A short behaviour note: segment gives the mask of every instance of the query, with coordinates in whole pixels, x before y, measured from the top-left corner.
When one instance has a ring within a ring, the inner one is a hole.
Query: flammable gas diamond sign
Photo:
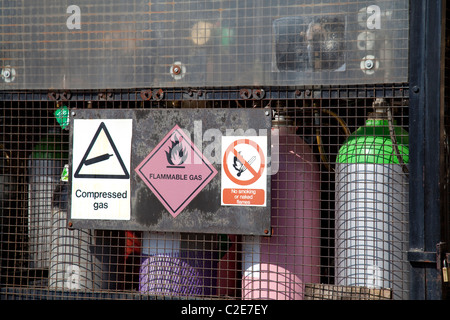
[[[156,196],[173,217],[176,217],[190,202],[208,183],[218,172],[207,159],[202,154],[186,134],[176,125],[138,166],[135,170],[140,177]]]

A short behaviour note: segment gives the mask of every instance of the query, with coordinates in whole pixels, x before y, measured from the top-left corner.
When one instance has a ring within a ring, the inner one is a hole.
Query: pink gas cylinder
[[[318,283],[320,276],[320,199],[319,168],[312,151],[308,144],[295,134],[295,130],[284,116],[276,116],[273,122],[272,135],[272,142],[278,140],[278,172],[274,172],[274,164],[272,164],[272,208],[271,215],[272,235],[267,237],[253,236],[245,236],[243,243],[243,264],[242,299],[251,299],[302,300],[304,293],[304,287],[306,283]],[[276,160],[276,155],[272,144],[272,161]]]

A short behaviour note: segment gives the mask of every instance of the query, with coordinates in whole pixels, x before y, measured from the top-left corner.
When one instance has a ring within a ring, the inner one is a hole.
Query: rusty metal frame
[[[443,106],[442,85],[442,67],[443,19],[445,1],[431,1],[427,0],[422,2],[411,1],[411,14],[410,83],[410,115],[413,133],[411,136],[410,215],[411,220],[409,258],[412,267],[410,299],[441,299],[443,294],[441,276],[439,271],[441,261],[437,261],[437,246],[442,240],[444,236],[441,221],[441,214],[449,214],[442,211],[440,183],[442,166],[441,149],[441,136],[443,121],[441,114]]]

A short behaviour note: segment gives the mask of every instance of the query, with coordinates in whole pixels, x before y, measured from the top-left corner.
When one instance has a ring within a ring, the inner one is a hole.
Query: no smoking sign
[[[222,168],[221,191],[221,205],[247,206],[266,206],[267,188],[267,136],[222,136]]]

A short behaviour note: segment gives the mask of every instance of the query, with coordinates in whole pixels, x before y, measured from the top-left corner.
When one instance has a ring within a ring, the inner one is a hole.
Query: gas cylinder
[[[336,187],[335,191],[336,211],[336,285],[361,286],[372,288],[392,288],[394,299],[408,299],[408,265],[407,261],[408,229],[408,185],[407,164],[409,160],[408,133],[393,121],[391,111],[386,106],[384,99],[376,99],[374,103],[375,112],[370,114],[364,125],[355,131],[340,148],[336,162]]]
[[[142,244],[142,258],[139,276],[139,291],[142,293],[166,295],[175,295],[184,293],[190,294],[195,293],[196,283],[189,283],[189,281],[195,277],[195,272],[180,259],[180,247],[181,235],[178,233],[156,233],[144,232]],[[181,269],[187,270],[181,273]]]
[[[272,122],[272,142],[278,134],[279,148],[279,155],[278,172],[272,176],[271,186],[272,204],[271,219],[272,235],[267,237],[251,236],[245,236],[243,244],[243,266],[242,295],[243,299],[259,299],[298,300],[303,299],[305,283],[319,283],[320,277],[320,201],[319,168],[310,146],[297,135],[287,118],[278,114]],[[274,153],[271,160],[274,161]]]
[[[49,288],[53,290],[98,290],[102,289],[102,267],[101,262],[95,255],[93,235],[91,230],[77,229],[70,229],[66,226],[68,217],[67,210],[68,192],[69,188],[68,179],[68,166],[66,165],[61,176],[61,180],[56,187],[53,194],[51,228],[50,238],[49,281]]]
[[[18,241],[14,241],[14,235],[11,233],[10,228],[15,225],[15,221],[21,219],[18,213],[18,202],[15,195],[20,194],[16,191],[18,190],[17,175],[11,173],[10,153],[5,150],[3,144],[0,144],[0,284],[4,284],[8,278],[8,270],[14,270],[14,267],[7,268],[11,261],[9,254],[11,252],[17,252],[19,244]]]
[[[53,193],[57,185],[64,162],[68,157],[68,144],[61,135],[59,129],[52,128],[47,136],[45,135],[38,144],[34,146],[33,151],[28,161],[29,183],[29,196],[28,227],[30,262],[30,268],[43,268],[45,269],[49,267],[49,260],[52,210],[51,206]]]
[[[208,247],[214,242],[205,240],[202,235],[174,233],[168,232],[144,232],[142,243],[142,259],[139,274],[139,291],[146,294],[186,296],[205,295],[213,294],[211,290],[215,287],[212,282],[216,275],[211,272],[214,270],[213,265],[212,250]],[[206,241],[197,241],[202,239]]]

